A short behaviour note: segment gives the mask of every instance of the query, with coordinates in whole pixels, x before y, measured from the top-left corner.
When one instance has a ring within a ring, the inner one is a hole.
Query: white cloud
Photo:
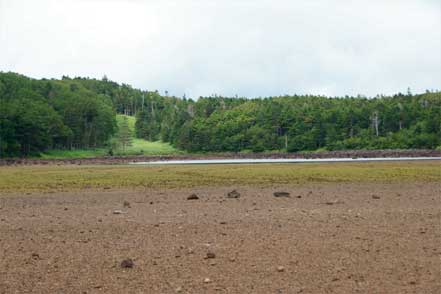
[[[340,1],[311,0],[307,1],[231,0],[216,1],[186,0],[177,1],[69,0],[0,0],[0,70],[18,72],[35,77],[87,76],[100,78],[105,74],[115,81],[128,83],[143,89],[168,90],[171,94],[195,97],[214,93],[227,95],[260,96],[301,93],[314,93],[331,95],[393,93],[411,88],[416,92],[441,86],[441,3],[432,0]]]

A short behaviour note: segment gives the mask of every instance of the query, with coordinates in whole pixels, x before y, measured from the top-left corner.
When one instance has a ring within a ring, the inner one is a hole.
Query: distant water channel
[[[196,160],[180,160],[139,162],[131,163],[129,164],[138,165],[191,165],[222,164],[257,164],[280,163],[292,164],[297,163],[321,163],[344,162],[374,162],[397,161],[411,161],[434,160],[441,160],[441,157],[396,157],[398,158],[390,157],[386,157],[384,158],[344,158],[298,159],[218,159]]]

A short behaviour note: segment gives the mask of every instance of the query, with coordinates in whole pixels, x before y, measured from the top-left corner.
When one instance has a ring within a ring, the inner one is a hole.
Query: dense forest
[[[15,73],[0,73],[0,157],[6,157],[35,155],[46,150],[57,149],[83,149],[109,146],[109,141],[117,131],[115,114],[136,115],[136,136],[152,141],[159,140],[172,143],[176,147],[191,152],[286,151],[291,152],[313,150],[439,148],[441,144],[441,92],[431,92],[415,95],[408,93],[386,97],[380,96],[373,98],[360,97],[284,96],[252,99],[219,97],[201,97],[197,100],[160,95],[157,91],[142,91],[125,84],[121,85],[107,79],[72,78],[64,77],[60,80],[50,79],[35,80]]]

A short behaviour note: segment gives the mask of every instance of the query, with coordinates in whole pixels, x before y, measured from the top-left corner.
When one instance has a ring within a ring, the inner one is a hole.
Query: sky
[[[238,0],[19,0],[0,0],[0,71],[12,71],[36,78],[60,78],[64,75],[101,78],[105,75],[112,80],[146,90],[168,91],[169,95],[193,97],[216,95],[250,97],[260,97],[290,94],[311,94],[331,96],[393,94],[407,91],[408,87],[415,93],[441,88],[441,1],[437,0]]]

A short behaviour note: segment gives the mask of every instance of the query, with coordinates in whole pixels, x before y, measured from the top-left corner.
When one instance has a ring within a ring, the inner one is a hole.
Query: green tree
[[[124,117],[123,121],[120,123],[118,133],[118,140],[121,146],[123,151],[125,152],[127,147],[131,146],[132,144],[133,139],[132,138],[132,132],[129,126],[127,117]]]

